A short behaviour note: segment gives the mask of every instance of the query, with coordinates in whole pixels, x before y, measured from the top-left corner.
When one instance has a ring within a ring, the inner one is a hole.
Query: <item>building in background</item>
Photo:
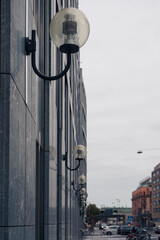
[[[97,221],[104,222],[109,225],[118,225],[131,224],[132,222],[132,209],[127,207],[111,207],[113,208],[108,207],[104,207],[100,209],[100,213],[93,216],[94,220]],[[89,218],[88,220],[90,220]]]
[[[159,164],[155,166],[153,171],[152,174],[152,214],[153,222],[156,226],[160,225],[160,162]]]
[[[73,157],[72,150],[76,145],[81,144],[87,147],[86,112],[86,99],[79,53],[72,55],[72,65],[70,70],[64,77],[59,80],[51,82],[38,78],[33,71],[31,65],[31,57],[25,55],[25,37],[31,37],[31,30],[35,28],[37,43],[36,60],[41,72],[47,74],[55,75],[63,69],[66,63],[66,56],[61,54],[52,43],[49,37],[49,23],[56,12],[66,7],[74,7],[78,8],[78,0],[23,0],[19,1],[1,0],[0,5],[0,120],[0,235],[0,239],[9,240],[45,240],[54,239],[61,240],[66,239],[79,240],[80,230],[83,225],[85,209],[81,209],[79,193],[75,194],[72,184],[73,179],[77,188],[79,174],[87,174],[86,160],[83,162],[80,168],[76,171],[70,171],[66,169],[63,159],[66,152],[68,165],[72,167],[76,167],[76,162]]]
[[[148,177],[146,178],[140,182],[140,184],[136,190],[132,192],[132,207],[133,223],[135,226],[142,227],[148,227],[148,229],[151,225],[152,219],[152,186],[151,179],[152,178]]]

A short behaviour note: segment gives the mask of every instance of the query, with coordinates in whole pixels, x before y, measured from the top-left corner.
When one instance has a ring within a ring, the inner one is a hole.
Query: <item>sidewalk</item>
[[[147,232],[151,235],[151,239],[153,239],[153,240],[155,239],[158,240],[156,239],[160,240],[160,234],[156,234],[153,230],[147,230]]]

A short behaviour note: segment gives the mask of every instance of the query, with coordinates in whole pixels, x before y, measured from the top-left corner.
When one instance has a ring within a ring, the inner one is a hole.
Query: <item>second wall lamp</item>
[[[61,52],[67,54],[67,64],[64,70],[59,74],[55,76],[47,76],[41,73],[36,66],[35,56],[36,48],[36,31],[32,29],[32,37],[30,40],[27,36],[25,39],[25,45],[26,55],[32,55],[32,67],[35,73],[41,78],[45,80],[56,80],[64,76],[69,69],[71,64],[71,54],[79,51],[79,48],[83,46],[87,40],[89,36],[90,29],[88,21],[86,17],[79,9],[75,8],[65,8],[57,13],[53,18],[51,21],[50,26],[50,36],[55,45],[58,47]]]
[[[75,190],[76,193],[80,191],[83,187],[83,186],[86,182],[86,177],[84,175],[80,175],[78,179],[78,184],[79,182],[80,188],[78,189],[76,189],[74,183],[74,179],[71,183],[71,185],[72,185],[74,190]]]
[[[73,150],[73,156],[78,163],[76,167],[74,168],[69,167],[67,161],[68,163],[68,156],[67,151],[64,156],[63,154],[63,161],[65,161],[65,165],[68,170],[73,171],[77,170],[80,166],[81,161],[85,159],[87,154],[86,148],[82,145],[77,145]]]

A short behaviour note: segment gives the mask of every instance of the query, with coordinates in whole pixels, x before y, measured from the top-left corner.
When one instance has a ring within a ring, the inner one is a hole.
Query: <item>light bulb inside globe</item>
[[[55,45],[59,48],[61,52],[66,53],[74,53],[79,51],[79,48],[83,46],[87,40],[89,36],[90,29],[88,21],[86,17],[79,9],[75,8],[65,8],[57,13],[53,18],[50,24],[50,34],[51,38]]]

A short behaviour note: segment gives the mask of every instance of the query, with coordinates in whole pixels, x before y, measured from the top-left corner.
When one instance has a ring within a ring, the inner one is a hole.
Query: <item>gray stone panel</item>
[[[24,240],[35,240],[35,226],[29,226],[25,227],[24,231],[25,235],[25,236]]]
[[[8,184],[9,164],[9,120],[10,114],[9,110],[10,106],[10,81],[11,79],[9,74],[0,74],[0,217],[0,226],[4,226],[8,224]]]
[[[56,164],[51,155],[47,152],[45,154],[45,224],[51,224],[56,225],[57,223],[57,168]]]
[[[25,239],[24,231],[24,227],[11,227],[13,228],[8,228],[8,239],[6,240],[14,240],[12,239],[16,240]]]
[[[10,83],[10,132],[9,137],[10,135],[9,158],[9,200],[8,205],[9,217],[9,221],[8,223],[10,226],[15,225],[20,225],[24,224],[25,191],[24,192],[25,186],[25,123],[26,106],[21,96],[13,79]]]
[[[32,68],[31,63],[31,55],[26,57],[27,65],[27,73],[28,77],[27,81],[28,85],[28,107],[34,120],[36,121],[36,96],[37,92],[36,85],[37,77]],[[33,1],[28,1],[28,35],[30,39],[31,37],[31,33],[32,29],[36,29],[34,22],[33,13]],[[37,54],[38,50],[37,52],[36,50],[36,56]]]
[[[17,1],[2,0],[0,4],[1,4],[0,28],[1,30],[0,34],[1,42],[0,51],[1,49],[0,60],[0,72],[3,73],[10,73],[13,77],[24,99],[25,95],[25,40],[24,42],[25,34],[25,0]]]
[[[50,117],[49,106],[49,92],[50,94],[49,88],[50,84],[49,81],[46,81],[45,84],[45,151],[48,151],[49,153],[49,147],[50,145],[49,140],[49,136],[50,132],[49,130],[50,126],[49,122],[50,120],[49,115]]]
[[[4,240],[8,240],[8,228],[2,227],[0,227],[0,239]]]
[[[30,226],[28,227],[14,227],[10,228],[0,227],[0,239],[3,240],[35,240],[35,228],[34,226]]]
[[[24,227],[10,227],[6,228],[4,227],[0,227],[0,239],[5,240],[26,240],[25,236]],[[30,238],[30,240],[34,239],[32,238]]]
[[[49,151],[53,158],[53,159],[57,161],[57,114],[56,97],[56,82],[52,81],[50,85],[49,98],[49,131]]]
[[[61,222],[64,226],[65,224],[65,219],[66,221],[65,216],[65,211],[66,197],[67,197],[66,194],[66,188],[65,177],[65,173],[67,173],[64,161],[62,164],[62,204],[61,209],[62,207],[61,212],[62,215]]]
[[[26,116],[26,187],[25,198],[26,202],[25,213],[25,224],[28,225],[34,225],[35,223],[35,203],[36,193],[35,195],[36,189],[36,142],[35,135],[36,137],[35,131],[36,133],[35,127],[36,129],[35,124],[29,111],[27,109]]]
[[[29,111],[26,112],[26,106],[13,80],[9,74],[0,74],[0,144],[0,154],[1,158],[0,165],[0,217],[0,226],[30,224],[35,224],[35,158],[36,160],[35,151],[36,144],[35,135],[35,124]]]
[[[59,224],[60,229],[61,227],[62,240],[65,240],[65,224]]]
[[[44,240],[54,240],[52,239],[56,240],[57,238],[57,236],[56,225],[45,225],[44,228],[44,237],[45,235]]]
[[[0,10],[1,8],[0,15],[0,30],[1,28],[0,35],[0,44],[0,73],[10,73],[10,37],[10,1],[8,0],[1,0],[0,3]]]
[[[37,78],[35,73],[34,73],[32,68],[31,67],[31,58],[29,55],[27,58],[28,66],[27,71],[28,69],[28,104],[27,102],[28,107],[33,119],[34,119],[35,122],[36,120],[36,94],[37,96],[36,81],[37,81],[36,78]]]
[[[26,12],[25,4],[25,0],[17,1],[10,1],[11,7],[12,10],[10,11],[11,15],[10,20],[10,51],[10,71],[13,77],[14,81],[15,81],[22,96],[25,98],[25,65],[26,67],[25,58],[26,60],[25,51],[25,35],[26,23],[25,16]]]

